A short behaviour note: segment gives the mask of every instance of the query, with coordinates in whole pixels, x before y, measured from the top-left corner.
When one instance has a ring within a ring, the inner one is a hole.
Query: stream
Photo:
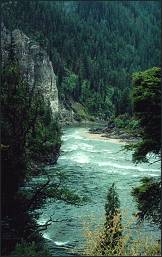
[[[114,181],[115,183],[120,201],[121,208],[123,219],[128,220],[131,218],[133,213],[137,212],[136,203],[131,195],[132,187],[138,186],[142,177],[147,176],[156,177],[160,176],[160,164],[156,163],[151,165],[144,163],[136,165],[131,162],[131,152],[120,151],[122,144],[105,139],[97,138],[93,138],[87,134],[89,127],[79,127],[69,127],[63,130],[61,153],[57,163],[55,166],[47,166],[46,170],[51,176],[58,172],[63,171],[68,177],[64,184],[70,189],[74,190],[81,196],[86,196],[91,200],[81,206],[76,206],[65,203],[61,201],[56,201],[48,199],[41,209],[41,214],[37,220],[38,224],[44,224],[49,218],[51,216],[56,220],[60,220],[60,222],[55,222],[50,225],[47,230],[43,232],[43,236],[50,251],[53,256],[71,256],[80,250],[85,243],[85,239],[84,234],[87,227],[89,226],[93,229],[104,222],[104,208],[107,191]],[[154,238],[160,238],[160,230],[156,227],[145,222],[140,228],[143,234],[152,234]],[[39,181],[44,178],[38,177],[34,178],[35,182]],[[54,175],[52,179],[56,179]]]

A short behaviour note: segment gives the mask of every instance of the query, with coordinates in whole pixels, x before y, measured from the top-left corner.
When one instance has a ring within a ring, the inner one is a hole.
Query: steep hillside
[[[57,76],[59,94],[59,98],[66,107],[69,108],[71,100],[82,104],[88,113],[105,118],[127,112],[131,113],[130,81],[132,73],[139,70],[144,70],[160,64],[160,1],[52,1],[16,1],[13,3],[5,3],[3,7],[3,19],[7,27],[21,28],[25,33],[29,34],[45,48],[48,52]]]

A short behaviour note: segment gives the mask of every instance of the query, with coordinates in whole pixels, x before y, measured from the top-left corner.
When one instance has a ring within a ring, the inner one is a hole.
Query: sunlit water
[[[42,213],[38,220],[38,224],[44,224],[51,215],[53,219],[62,221],[51,224],[46,231],[43,232],[43,237],[46,238],[47,244],[51,252],[55,256],[68,255],[72,255],[72,252],[84,245],[85,241],[84,233],[88,223],[93,227],[104,222],[104,209],[106,194],[109,187],[114,181],[115,183],[120,200],[122,212],[125,220],[131,219],[131,215],[137,211],[136,204],[130,193],[133,187],[138,185],[141,178],[145,176],[157,177],[160,176],[160,164],[156,163],[151,165],[143,164],[136,165],[131,162],[131,153],[120,151],[122,145],[110,142],[106,139],[93,139],[88,137],[86,133],[89,128],[76,127],[65,129],[62,138],[61,154],[58,160],[57,165],[48,167],[46,168],[47,172],[54,175],[58,171],[63,171],[68,176],[68,180],[65,183],[66,187],[71,188],[77,192],[81,196],[88,196],[91,200],[86,204],[79,207],[52,200],[47,200],[46,204],[41,209]],[[160,238],[160,232],[157,228],[146,223],[140,229],[143,233],[150,234],[151,232],[154,238]],[[36,180],[40,180],[42,178],[36,178]]]

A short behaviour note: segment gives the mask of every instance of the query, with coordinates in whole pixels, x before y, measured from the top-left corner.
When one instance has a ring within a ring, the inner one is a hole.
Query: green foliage
[[[18,243],[15,248],[15,250],[11,253],[13,257],[14,256],[18,256],[22,257],[25,256],[23,257],[30,256],[41,256],[39,257],[47,256],[51,256],[51,255],[48,251],[44,249],[45,250],[40,250],[34,241],[30,243],[24,242]]]
[[[139,220],[143,221],[141,220],[147,219],[160,226],[161,222],[161,213],[160,209],[161,195],[161,182],[158,181],[152,178],[145,177],[141,179],[141,185],[133,189],[132,194],[135,198],[138,204],[138,208],[140,212],[139,215]]]
[[[133,76],[133,108],[135,119],[135,124],[129,124],[131,130],[134,129],[141,139],[136,143],[127,145],[126,149],[130,150],[134,150],[133,155],[133,161],[138,162],[148,162],[149,157],[148,156],[153,153],[160,156],[161,146],[160,142],[161,136],[161,109],[160,98],[161,94],[160,85],[161,70],[157,66],[143,72],[134,73]],[[158,181],[151,178],[143,178],[141,181],[141,185],[133,189],[132,193],[135,198],[136,199],[139,211],[139,220],[147,219],[159,225],[161,221],[160,216],[161,182]]]
[[[8,28],[19,28],[36,41],[40,43],[42,47],[46,49],[49,55],[58,79],[59,98],[63,101],[68,102],[71,98],[85,106],[90,114],[106,119],[113,115],[116,116],[127,112],[132,113],[130,92],[131,76],[132,72],[146,69],[149,67],[160,65],[160,5],[159,1],[155,1],[145,3],[140,1],[125,2],[121,1],[116,2],[112,1],[105,2],[103,1],[73,1],[69,2],[47,1],[25,1],[4,2],[2,6],[3,14],[3,21]]]
[[[73,99],[77,98],[76,91],[77,91],[78,81],[78,77],[75,73],[71,72],[67,69],[65,70],[65,74],[60,87],[59,89],[59,93],[60,99],[64,101],[66,100],[66,102],[69,98],[75,98]]]
[[[109,219],[112,219],[115,214],[119,211],[120,205],[118,194],[117,195],[115,184],[113,183],[111,187],[110,187],[108,191],[107,196],[105,207],[106,217],[107,222],[109,223]]]
[[[9,230],[16,232],[16,237],[21,238],[26,237],[31,233],[31,229],[27,229],[26,226],[28,223],[33,230],[36,226],[35,222],[29,214],[27,208],[30,197],[20,193],[19,191],[20,187],[33,171],[30,167],[31,163],[36,163],[38,164],[47,162],[56,161],[58,155],[61,142],[60,137],[61,134],[57,119],[53,119],[49,104],[43,99],[43,93],[34,85],[32,89],[24,80],[21,73],[20,67],[13,54],[14,50],[11,45],[12,50],[7,63],[2,69],[1,100],[1,129],[2,137],[1,144],[2,190],[2,220],[8,224],[7,232],[5,231],[6,227],[3,227],[3,234],[8,233],[12,233]],[[2,240],[2,253],[8,253],[13,247],[17,240],[7,240],[11,242],[6,247],[5,240]]]
[[[61,138],[60,140],[61,135],[60,128],[57,119],[53,119],[50,115],[51,122],[46,122],[46,117],[44,120],[44,117],[40,117],[35,124],[34,132],[29,136],[28,143],[28,153],[30,157],[32,160],[37,161],[45,162],[49,163],[53,159],[54,160],[57,156],[59,152],[59,149],[61,145]],[[43,103],[45,108],[46,107],[44,103]]]
[[[46,253],[38,249],[38,242],[41,240],[35,219],[35,213],[31,214],[34,208],[39,208],[47,197],[57,200],[61,200],[69,204],[79,205],[84,204],[87,200],[85,197],[81,198],[73,191],[64,188],[64,183],[60,189],[58,184],[53,185],[48,177],[47,181],[39,186],[28,191],[28,192],[21,190],[20,186],[33,175],[33,168],[37,170],[37,175],[42,173],[41,164],[55,163],[59,154],[61,142],[61,132],[57,117],[52,115],[49,101],[45,101],[43,94],[35,85],[31,88],[25,81],[22,76],[18,62],[13,59],[9,61],[2,71],[2,92],[1,96],[2,110],[2,142],[1,146],[2,154],[2,218],[4,222],[7,222],[9,229],[15,231],[17,239],[13,240],[7,239],[7,245],[5,238],[2,244],[2,253],[7,254],[12,250],[17,242],[18,242],[13,255],[24,256],[42,256]],[[21,243],[20,238],[28,241]],[[5,228],[3,228],[3,234],[6,234]],[[5,220],[9,218],[9,222]],[[7,230],[7,233],[12,233]]]
[[[107,196],[105,207],[105,214],[106,220],[105,224],[104,237],[102,241],[101,242],[102,254],[109,249],[113,252],[118,244],[122,235],[121,217],[120,210],[120,204],[118,194],[117,195],[115,184],[113,183],[111,187],[110,187],[108,191]]]
[[[89,113],[103,118],[107,118],[128,112],[132,113],[130,91],[130,73],[159,65],[160,47],[160,13],[159,2],[148,2],[150,3],[120,1],[116,3],[112,1],[104,2],[79,1],[75,2],[41,1],[26,1],[7,1],[2,3],[2,20],[9,29],[19,28],[28,35],[36,41],[47,51],[58,79],[59,98],[65,103],[72,100],[79,102],[74,108],[81,118],[87,116],[86,109]],[[37,90],[30,94],[29,86],[22,78],[19,66],[15,60],[13,45],[11,46],[8,65],[2,71],[2,92],[1,96],[2,110],[1,120],[2,138],[2,218],[10,217],[11,221],[10,227],[17,231],[18,236],[25,236],[32,231],[23,230],[27,224],[31,224],[31,220],[24,210],[29,199],[19,195],[18,190],[28,176],[28,164],[34,162],[49,162],[57,156],[60,146],[60,130],[57,120],[53,119],[48,103],[43,98],[41,92]],[[134,110],[141,126],[140,133],[143,141],[138,143],[135,147],[134,159],[144,161],[148,152],[160,153],[159,113],[160,107],[159,101],[160,95],[160,72],[158,68],[154,68],[145,72],[135,74],[133,78],[134,92]],[[106,212],[106,222],[110,224],[120,205],[113,185],[108,195],[109,203],[105,206]],[[18,246],[17,250],[20,255],[28,253],[35,254],[35,245],[28,245]],[[75,194],[63,189],[60,193],[66,201],[70,198],[73,203],[81,201]],[[127,121],[117,117],[116,123],[120,127],[124,127]],[[145,190],[157,188],[155,185],[146,186]],[[140,192],[138,196],[142,199],[144,192]],[[54,192],[50,189],[48,193],[52,196]],[[135,127],[139,125],[134,123],[129,126]],[[32,229],[36,226],[32,220]],[[120,226],[120,212],[118,225]],[[113,211],[109,212],[111,207]]]
[[[139,123],[139,135],[142,140],[136,144],[131,147],[135,150],[133,154],[133,160],[137,162],[142,161],[147,161],[147,154],[149,153],[160,154],[161,145],[160,144],[161,132],[160,113],[161,109],[160,98],[161,93],[160,86],[160,68],[154,67],[154,68],[147,70],[143,72],[140,72],[133,74],[133,96],[134,114]]]
[[[130,119],[129,115],[127,114],[122,114],[124,115],[119,115],[114,119],[114,123],[116,127],[121,128],[123,128],[128,127],[128,126]]]
[[[23,81],[18,63],[11,63],[4,68],[2,75],[2,94],[1,98],[2,110],[2,144],[9,146],[8,151],[3,151],[2,156],[5,171],[4,176],[13,182],[12,184],[16,187],[15,190],[17,190],[19,185],[23,182],[25,176],[26,162],[31,159],[33,160],[38,159],[38,155],[42,153],[45,159],[52,152],[58,152],[60,145],[60,129],[58,125],[57,120],[53,120],[49,105],[46,104],[41,93],[36,88],[32,95],[29,89],[29,85]],[[11,196],[14,191],[12,192],[10,187]]]
[[[2,92],[1,96],[2,110],[2,142],[1,146],[2,154],[2,211],[3,209],[2,218],[5,222],[9,216],[9,229],[14,230],[18,238],[15,241],[7,240],[7,246],[5,239],[2,243],[2,252],[6,254],[12,250],[17,242],[20,242],[20,237],[24,240],[30,239],[27,243],[19,243],[16,248],[14,254],[20,256],[43,256],[44,252],[37,250],[37,241],[41,241],[35,218],[35,214],[29,214],[34,208],[38,208],[44,201],[48,197],[52,198],[56,200],[61,200],[69,204],[79,205],[84,204],[87,200],[85,197],[81,198],[73,191],[64,188],[64,183],[59,189],[59,183],[53,186],[49,178],[44,184],[32,189],[27,192],[23,192],[20,187],[28,179],[33,175],[33,167],[37,169],[37,175],[42,173],[41,164],[55,163],[59,154],[61,142],[61,132],[57,117],[52,115],[50,105],[43,97],[43,93],[34,86],[32,89],[24,80],[20,71],[19,64],[15,60],[7,63],[2,72]],[[8,246],[9,241],[13,242],[13,246]],[[5,234],[5,227],[2,232]],[[31,244],[31,241],[36,242]],[[10,234],[12,232],[6,231]]]
[[[13,63],[5,67],[2,72],[1,102],[2,112],[1,126],[2,140],[2,144],[8,146],[8,149],[6,151],[2,151],[2,177],[3,185],[10,181],[11,184],[8,189],[5,187],[3,192],[12,195],[16,192],[20,184],[24,178],[24,174],[26,166],[25,156],[25,148],[24,148],[26,136],[26,132],[28,129],[27,118],[28,120],[29,116],[27,112],[28,104],[28,88],[27,84],[22,81],[18,64]],[[7,191],[10,190],[10,193]]]
[[[135,133],[135,131],[139,130],[139,121],[133,117],[129,120],[129,122],[127,127],[130,131]]]
[[[93,116],[89,115],[88,110],[87,112],[87,108],[86,108],[81,104],[77,102],[73,102],[71,106],[72,110],[74,111],[75,119],[79,121],[84,120],[93,120]]]
[[[56,188],[52,186],[48,189],[47,188],[46,193],[49,198],[53,198],[57,200],[61,200],[69,204],[77,205],[79,206],[86,203],[86,202],[90,200],[88,198],[84,196],[85,197],[80,197],[75,191],[67,189],[63,184],[63,188]]]

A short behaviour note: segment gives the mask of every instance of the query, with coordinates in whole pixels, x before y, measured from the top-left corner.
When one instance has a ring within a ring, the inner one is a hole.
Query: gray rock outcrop
[[[15,54],[21,68],[22,74],[25,79],[29,84],[32,89],[35,83],[35,87],[40,88],[45,100],[50,102],[51,109],[54,117],[58,111],[58,92],[56,84],[56,77],[53,70],[52,64],[46,52],[40,46],[18,29],[11,32],[5,28],[5,27],[2,23],[1,30],[1,43],[2,63],[2,67],[8,59],[9,49],[11,42],[11,38],[14,43]]]

